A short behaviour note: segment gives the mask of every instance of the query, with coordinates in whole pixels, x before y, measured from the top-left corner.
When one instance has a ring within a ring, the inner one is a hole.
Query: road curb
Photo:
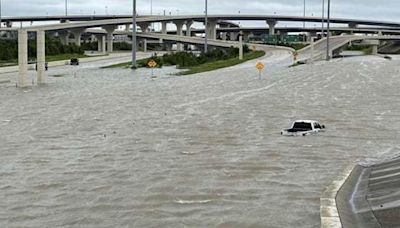
[[[338,193],[342,186],[348,178],[354,168],[354,165],[350,165],[343,170],[330,185],[326,187],[320,198],[320,208],[321,228],[342,228],[341,220],[340,219],[338,210],[336,200]]]

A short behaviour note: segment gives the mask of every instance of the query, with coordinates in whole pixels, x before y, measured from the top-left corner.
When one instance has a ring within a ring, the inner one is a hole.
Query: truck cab
[[[305,136],[319,133],[325,131],[325,126],[320,124],[318,121],[308,120],[298,120],[293,123],[291,128],[287,129],[281,131],[281,135],[290,136]]]

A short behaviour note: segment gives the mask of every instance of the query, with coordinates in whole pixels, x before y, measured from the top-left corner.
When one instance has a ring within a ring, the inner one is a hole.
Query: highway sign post
[[[298,52],[296,51],[294,51],[293,54],[294,61],[296,62],[298,57]]]
[[[261,79],[261,74],[265,67],[265,65],[261,62],[257,62],[256,67],[259,72],[259,79]]]
[[[152,68],[151,69],[151,77],[154,77],[154,68],[157,67],[157,62],[154,60],[150,60],[148,63],[148,67]]]

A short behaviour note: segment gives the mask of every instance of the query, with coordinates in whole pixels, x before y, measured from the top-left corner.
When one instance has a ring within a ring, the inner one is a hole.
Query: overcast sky
[[[240,12],[242,14],[268,14],[291,15],[303,15],[303,0],[208,0],[210,13],[234,14]],[[350,18],[391,21],[400,21],[400,16],[399,12],[400,4],[400,0],[332,0],[332,17]],[[57,15],[64,14],[64,4],[65,0],[1,0],[3,9],[3,16],[51,15]],[[68,0],[70,14],[105,14],[107,10],[107,14],[130,14],[132,9],[132,0]],[[203,13],[204,7],[204,0],[153,0],[153,14],[162,14],[165,9],[168,15],[170,11],[173,15],[180,14],[199,14]],[[307,15],[321,16],[322,8],[322,0],[306,0]],[[138,0],[138,14],[150,14],[150,0]]]

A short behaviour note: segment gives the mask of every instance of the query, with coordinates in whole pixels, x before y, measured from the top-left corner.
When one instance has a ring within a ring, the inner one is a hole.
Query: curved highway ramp
[[[384,40],[400,40],[400,36],[371,36],[349,35],[344,36],[334,36],[330,38],[330,56],[338,52],[350,43],[356,41],[376,41],[378,42]],[[320,60],[324,59],[326,55],[327,51],[327,42],[326,38],[324,38],[314,43],[313,48],[311,45],[304,48],[299,51],[299,61]]]

